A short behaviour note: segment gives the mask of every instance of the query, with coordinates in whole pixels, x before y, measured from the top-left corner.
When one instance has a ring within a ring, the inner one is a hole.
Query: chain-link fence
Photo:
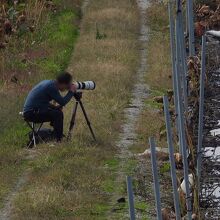
[[[213,38],[208,38],[209,42],[207,44],[207,74],[205,96],[204,130],[203,137],[202,158],[201,177],[200,200],[200,204],[202,211],[203,218],[208,220],[213,219],[220,219],[220,135],[220,96],[220,43],[217,39]]]

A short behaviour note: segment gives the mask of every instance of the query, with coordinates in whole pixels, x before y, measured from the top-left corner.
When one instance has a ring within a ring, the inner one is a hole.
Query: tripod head
[[[81,101],[82,96],[82,92],[77,92],[74,94],[74,98],[75,98],[77,102]]]

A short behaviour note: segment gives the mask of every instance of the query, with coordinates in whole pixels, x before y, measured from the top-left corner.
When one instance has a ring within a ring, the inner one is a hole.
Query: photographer
[[[66,105],[71,99],[74,95],[76,91],[76,85],[72,84],[72,77],[68,72],[64,72],[58,76],[55,80],[46,80],[42,81],[33,88],[28,95],[25,102],[23,111],[25,120],[32,122],[38,123],[47,122],[51,122],[51,124],[54,128],[54,132],[57,142],[61,142],[63,135],[63,116],[62,107]],[[69,91],[64,97],[61,96],[60,92]],[[53,100],[59,104],[59,106],[55,106],[50,103]]]

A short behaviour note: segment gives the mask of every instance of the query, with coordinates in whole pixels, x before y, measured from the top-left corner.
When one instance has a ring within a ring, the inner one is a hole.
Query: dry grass
[[[163,135],[159,134],[164,130],[164,121],[163,114],[158,111],[149,106],[148,105],[140,117],[139,122],[137,128],[137,133],[139,134],[138,138],[139,140],[137,145],[133,146],[133,151],[136,153],[144,152],[148,146],[147,141],[149,137],[155,137],[157,140],[157,146],[160,147],[166,147],[166,141]]]
[[[158,1],[153,1],[147,12],[149,18],[148,21],[151,31],[151,36],[149,41],[148,50],[148,66],[149,66],[147,74],[146,73],[148,83],[151,87],[151,89],[155,89],[163,92],[167,89],[171,87],[171,79],[170,81],[171,71],[170,49],[169,42],[170,42],[169,35],[169,27],[167,7],[166,3],[161,3]]]
[[[31,165],[33,168],[33,172],[25,189],[17,196],[16,203],[14,210],[15,213],[12,219],[40,219],[99,219],[99,216],[103,218],[103,210],[99,211],[98,207],[106,206],[102,203],[109,197],[103,192],[102,185],[103,179],[106,178],[106,173],[105,169],[102,169],[103,163],[108,157],[109,154],[112,154],[111,149],[103,147],[103,152],[98,151],[94,146],[89,148],[83,145],[77,145],[77,147],[72,146],[54,149],[42,150],[41,156]]]
[[[74,77],[78,80],[95,80],[97,84],[97,89],[92,92],[85,92],[83,100],[87,111],[93,125],[98,140],[97,144],[92,143],[90,134],[84,122],[83,114],[78,114],[76,128],[74,131],[74,138],[72,143],[66,143],[56,148],[46,148],[43,145],[38,151],[42,153],[38,160],[29,165],[34,168],[27,185],[17,196],[15,203],[13,219],[58,219],[74,219],[91,220],[106,219],[106,213],[112,208],[109,204],[112,191],[112,184],[107,184],[113,180],[116,171],[115,166],[114,157],[117,151],[114,146],[115,141],[118,136],[122,119],[122,113],[129,100],[138,60],[137,38],[138,26],[138,16],[135,1],[119,0],[110,1],[106,0],[101,1],[97,0],[92,0],[82,21],[81,30],[81,34],[75,47],[75,52],[68,70],[73,73]],[[68,123],[72,110],[72,103],[65,109],[66,123]],[[96,40],[96,27],[98,27],[100,33],[106,35],[105,39]]]
[[[148,44],[147,62],[148,68],[146,74],[146,82],[150,88],[150,96],[146,100],[146,104],[144,109],[140,117],[139,122],[137,126],[137,132],[139,135],[138,143],[133,146],[132,149],[135,152],[143,152],[148,147],[148,138],[154,136],[157,140],[157,145],[160,147],[167,147],[166,140],[165,125],[163,113],[162,114],[163,105],[154,101],[153,98],[157,96],[161,96],[166,94],[167,89],[170,89],[172,84],[170,79],[171,71],[170,52],[169,39],[168,18],[167,7],[166,3],[161,3],[158,1],[152,1],[150,6],[147,10],[148,19],[147,19],[150,30],[150,36]]]
[[[137,43],[135,39],[138,27],[137,22],[137,13],[135,8],[135,4],[131,1],[128,5],[123,1],[114,1],[110,4],[107,0],[101,3],[93,0],[83,20],[80,40],[75,49],[76,51],[73,58],[72,65],[71,64],[68,71],[72,72],[76,79],[83,79],[81,80],[91,79],[96,81],[97,87],[96,91],[85,95],[85,101],[87,104],[87,109],[92,112],[92,120],[96,129],[100,133],[99,137],[102,137],[102,140],[108,140],[113,143],[114,137],[119,129],[121,115],[119,113],[128,102],[129,94],[129,90],[132,86],[137,62]],[[100,33],[107,35],[106,39],[96,40],[96,24],[98,26]],[[133,10],[129,9],[133,6]]]
[[[171,79],[170,81],[171,73],[171,66],[169,54],[170,53],[169,42],[169,38],[167,32],[162,32],[164,33],[153,33],[148,49],[148,63],[149,71],[147,75],[147,82],[151,85],[151,89],[155,89],[157,90],[164,91],[169,88],[171,87]]]

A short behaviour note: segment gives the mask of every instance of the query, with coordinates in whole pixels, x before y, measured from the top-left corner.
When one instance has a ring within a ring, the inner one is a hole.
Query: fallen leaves
[[[162,219],[165,220],[176,220],[176,216],[174,212],[169,208],[163,208],[162,211]]]
[[[195,30],[196,36],[200,37],[204,34],[206,29],[219,29],[220,27],[220,4],[218,4],[216,9],[215,7],[214,11],[209,5],[199,5],[196,10],[196,18],[197,22],[195,24]]]

